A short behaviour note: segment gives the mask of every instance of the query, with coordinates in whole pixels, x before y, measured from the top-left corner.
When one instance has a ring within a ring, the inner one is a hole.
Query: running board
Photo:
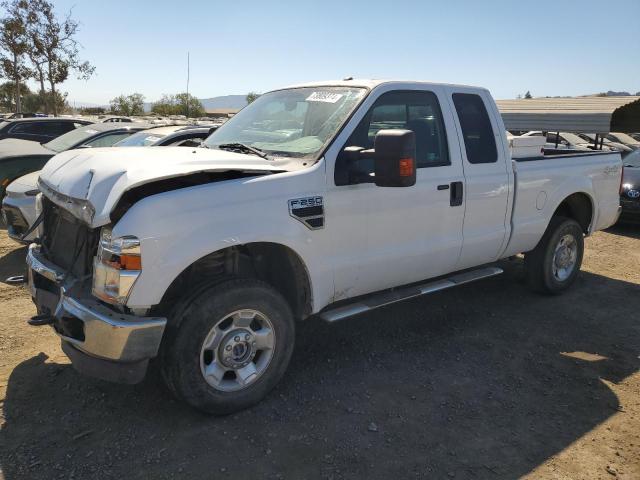
[[[432,293],[493,276],[503,273],[502,269],[495,267],[489,267],[456,274],[443,279],[420,285],[387,291],[381,293],[358,301],[354,303],[324,311],[319,314],[322,319],[328,322],[333,322],[356,315],[387,305],[423,295]]]

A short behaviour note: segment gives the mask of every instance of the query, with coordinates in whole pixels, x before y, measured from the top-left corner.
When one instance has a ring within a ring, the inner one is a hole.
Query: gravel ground
[[[323,478],[534,479],[640,479],[640,229],[617,227],[588,239],[583,272],[570,292],[556,298],[530,293],[521,282],[521,261],[505,262],[505,275],[392,306],[332,326],[313,319],[298,326],[297,345],[287,376],[267,399],[250,410],[228,417],[206,417],[173,400],[154,370],[140,386],[120,386],[82,377],[73,370],[50,329],[28,327],[24,321],[35,312],[25,287],[0,284],[0,479],[180,478],[301,479]],[[0,233],[0,280],[22,272],[25,250],[8,240],[3,229]]]

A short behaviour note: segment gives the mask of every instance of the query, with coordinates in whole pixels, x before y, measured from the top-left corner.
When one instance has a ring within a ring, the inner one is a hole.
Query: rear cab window
[[[479,95],[468,93],[454,93],[452,97],[461,128],[468,162],[472,164],[497,163],[498,155],[494,134],[489,115],[483,100]]]

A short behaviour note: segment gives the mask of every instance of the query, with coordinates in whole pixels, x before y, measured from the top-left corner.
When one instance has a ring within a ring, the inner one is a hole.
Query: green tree
[[[127,116],[142,115],[144,114],[144,96],[139,93],[135,93],[128,95],[121,95],[112,99],[110,102],[110,112],[117,115],[123,115]]]
[[[84,107],[79,109],[79,113],[82,115],[102,115],[106,113],[106,109],[103,107]]]
[[[2,1],[2,6],[6,12],[6,16],[0,20],[0,73],[12,81],[14,86],[15,112],[22,112],[21,103],[22,98],[21,87],[27,79],[31,77],[32,71],[26,63],[26,57],[30,47],[27,32],[27,0]]]
[[[247,104],[249,104],[256,100],[260,95],[259,93],[253,92],[249,92],[246,96],[246,100]]]
[[[530,92],[531,91],[527,91],[524,96],[525,99],[531,99],[533,98]]]
[[[175,104],[175,97],[172,95],[163,94],[160,100],[153,103],[151,111],[158,115],[165,116],[169,116],[174,114]]]
[[[181,94],[172,95],[164,94],[159,101],[155,102],[152,107],[152,112],[158,115],[164,116],[179,115],[183,115],[189,117],[200,117],[205,115],[205,111],[200,101],[192,95],[185,93],[179,93]]]
[[[38,65],[42,65],[43,77],[49,85],[49,93],[48,98],[52,113],[56,115],[58,111],[60,97],[57,94],[57,86],[67,80],[71,72],[75,71],[79,79],[89,79],[96,69],[88,62],[79,60],[79,52],[80,46],[75,37],[79,30],[79,24],[71,18],[71,12],[62,20],[58,19],[52,3],[46,0],[29,0],[29,37],[32,49],[31,56]],[[26,3],[26,0],[14,0],[15,2]],[[38,77],[41,72],[36,68]],[[44,84],[41,80],[41,89]]]
[[[16,100],[16,87],[14,82],[10,81],[0,84],[0,107],[3,111],[10,112],[15,112],[17,103]],[[18,90],[20,91],[20,103],[24,105],[25,97],[31,94],[30,90],[26,84],[20,83]]]
[[[196,98],[190,94],[186,93],[180,93],[175,96],[176,102],[176,107],[177,115],[183,115],[187,117],[201,117],[206,114],[203,106],[201,102]]]

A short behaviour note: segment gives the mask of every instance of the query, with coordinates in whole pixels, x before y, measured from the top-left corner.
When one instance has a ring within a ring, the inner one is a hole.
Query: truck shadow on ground
[[[503,276],[386,308],[331,326],[312,319],[298,327],[296,349],[286,378],[262,403],[244,412],[221,418],[203,416],[171,398],[154,371],[143,384],[130,388],[80,377],[68,364],[51,363],[43,353],[23,362],[10,374],[4,408],[6,422],[0,433],[1,468],[7,480],[22,478],[354,478],[516,478],[527,473],[619,411],[618,399],[604,381],[618,383],[638,370],[640,286],[583,272],[574,288],[561,297],[543,297],[529,292],[521,283],[518,262],[508,262]]]
[[[620,236],[626,236],[631,238],[640,239],[640,224],[624,223],[618,223],[606,230],[606,232],[612,234]]]

